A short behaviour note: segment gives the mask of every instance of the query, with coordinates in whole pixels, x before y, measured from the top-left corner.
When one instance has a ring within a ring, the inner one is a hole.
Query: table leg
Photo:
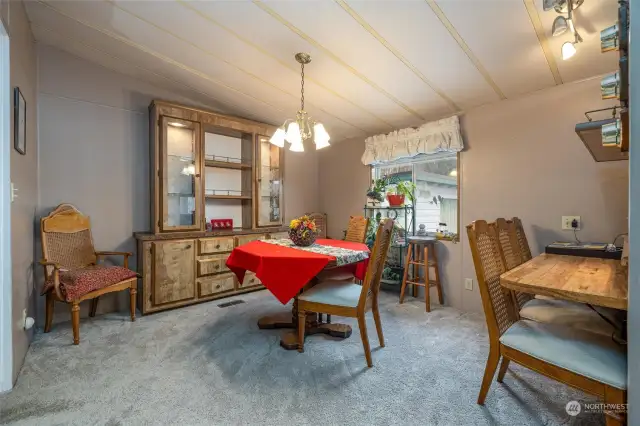
[[[263,329],[289,328],[293,330],[284,333],[281,338],[280,345],[287,350],[297,350],[298,345],[297,324],[297,295],[291,312],[285,312],[263,317],[258,320],[258,328]],[[343,338],[347,338],[351,336],[352,330],[349,325],[336,323],[321,323],[318,313],[308,312],[306,317],[305,336],[317,334],[327,334],[334,337]]]

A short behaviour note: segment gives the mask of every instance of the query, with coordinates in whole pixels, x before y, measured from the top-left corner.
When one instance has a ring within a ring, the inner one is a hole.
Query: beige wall
[[[37,163],[38,159],[37,132],[37,68],[36,49],[28,20],[22,2],[14,1],[4,3],[2,9],[3,20],[10,36],[10,78],[12,87],[19,87],[26,101],[27,121],[26,138],[26,155],[22,155],[11,148],[10,168],[11,179],[18,191],[18,196],[12,204],[11,209],[12,301],[13,373],[14,382],[21,367],[32,337],[32,331],[24,331],[22,317],[25,308],[29,316],[34,316],[34,300],[36,292],[34,285],[34,221],[38,198]],[[11,122],[12,126],[11,143],[13,147],[13,108]]]
[[[610,105],[600,99],[599,79],[564,85],[535,93],[528,96],[492,104],[469,111],[461,119],[466,149],[461,155],[461,244],[441,244],[439,253],[443,261],[446,304],[468,311],[482,311],[481,300],[475,284],[473,291],[464,290],[464,277],[476,278],[464,226],[475,219],[518,216],[523,220],[532,250],[538,254],[551,241],[573,239],[572,232],[560,230],[561,215],[580,215],[584,224],[578,236],[585,241],[612,241],[615,235],[627,230],[628,162],[595,163],[574,131],[575,124],[584,120],[584,111]],[[359,161],[364,148],[362,137],[335,144],[320,156],[320,187],[324,189],[320,208],[328,213],[329,229],[333,234],[344,228],[347,215],[361,212],[368,183],[367,169]]]
[[[51,47],[39,46],[40,166],[40,200],[39,215],[45,215],[60,202],[72,202],[82,211],[91,216],[96,249],[136,251],[132,232],[149,230],[149,175],[148,106],[152,99],[161,99],[212,108],[144,82],[107,69]],[[317,208],[317,159],[314,152],[299,154],[287,152],[285,158],[285,216],[289,218]],[[101,297],[98,312],[128,309],[128,296],[124,294],[112,294]],[[68,307],[57,303],[54,321],[69,321]],[[38,298],[38,325],[43,324],[44,300]],[[86,316],[88,307],[81,305],[81,315]],[[131,267],[135,268],[135,257]]]

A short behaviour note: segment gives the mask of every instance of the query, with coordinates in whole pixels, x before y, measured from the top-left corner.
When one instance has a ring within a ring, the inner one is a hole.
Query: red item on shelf
[[[211,223],[212,227],[213,230],[224,229],[232,229],[233,227],[233,219],[211,219]]]

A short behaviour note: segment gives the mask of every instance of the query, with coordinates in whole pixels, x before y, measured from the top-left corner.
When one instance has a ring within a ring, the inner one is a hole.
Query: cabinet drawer
[[[276,232],[278,233],[273,233],[269,234],[269,239],[285,239],[289,238],[289,236],[288,232]]]
[[[236,239],[236,246],[240,246],[256,240],[262,240],[267,238],[267,234],[258,234],[254,235],[244,235],[235,237]]]
[[[199,278],[197,279],[198,285],[198,296],[199,298],[210,296],[215,294],[233,291],[235,287],[235,277],[233,273],[223,274]]]
[[[262,286],[262,282],[260,280],[254,273],[248,271],[245,275],[243,283],[239,285],[239,290],[242,289],[254,287],[258,286]]]
[[[230,254],[220,254],[218,255],[214,255],[203,258],[199,258],[197,261],[197,272],[199,277],[213,274],[223,272],[228,272],[229,270],[226,265],[226,261]]]
[[[229,252],[233,250],[234,246],[234,237],[224,237],[222,238],[205,238],[199,239],[199,254],[208,254],[225,252]]]

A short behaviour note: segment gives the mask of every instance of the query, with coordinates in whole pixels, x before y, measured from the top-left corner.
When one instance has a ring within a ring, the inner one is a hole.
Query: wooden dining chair
[[[532,255],[526,234],[523,227],[522,221],[517,217],[512,217],[511,221],[514,227],[513,228],[515,232],[516,238],[522,259],[522,263],[532,259]]]
[[[307,213],[305,214],[315,221],[315,223],[317,230],[317,238],[326,239],[327,237],[327,213]]]
[[[360,243],[365,243],[367,232],[369,225],[369,218],[361,216],[350,216],[345,241]],[[355,279],[352,268],[338,268],[323,270],[317,277],[319,282],[332,281],[351,282]]]
[[[524,292],[511,291],[518,308],[519,317],[525,319],[541,322],[566,325],[581,329],[598,333],[607,336],[611,336],[617,332],[612,320],[604,319],[597,311],[583,303],[546,297],[539,298]],[[515,220],[507,220],[503,218],[497,218],[494,224],[488,226],[495,226],[499,241],[500,252],[507,271],[523,263],[527,257],[531,256],[521,222],[516,218],[519,223],[521,237],[519,239]],[[523,244],[527,246],[527,253],[522,254]]]
[[[366,239],[368,227],[369,227],[369,218],[362,216],[350,216],[350,217],[345,237],[345,241],[348,241],[360,243],[364,243]]]
[[[372,360],[366,326],[365,313],[372,310],[380,345],[384,348],[384,341],[379,310],[379,295],[380,281],[390,244],[394,225],[392,219],[384,219],[377,228],[376,240],[373,248],[363,284],[327,282],[321,283],[302,293],[298,298],[298,352],[304,352],[304,345],[306,313],[311,312],[357,318],[368,367],[372,367]]]
[[[477,403],[483,405],[498,365],[502,357],[497,381],[502,382],[508,366],[511,361],[565,384],[602,398],[606,404],[624,404],[626,400],[627,378],[627,361],[625,349],[617,344],[610,338],[594,333],[569,327],[526,320],[518,320],[513,299],[508,291],[500,285],[500,275],[507,270],[500,252],[500,242],[495,227],[479,219],[466,227],[488,328],[490,348],[485,371]],[[607,426],[624,424],[625,417],[622,413],[606,412],[606,422]]]
[[[72,323],[74,344],[79,344],[79,330],[80,312],[79,303],[85,300],[91,300],[90,317],[95,316],[99,297],[106,293],[129,290],[130,294],[130,319],[135,322],[135,315],[137,284],[137,273],[128,268],[128,257],[133,255],[129,252],[109,251],[95,251],[91,234],[89,217],[85,216],[71,204],[61,204],[46,217],[41,219],[41,235],[43,259],[39,262],[44,266],[45,276],[45,283],[42,294],[46,295],[45,334],[51,330],[54,306],[54,302],[58,301],[71,304]],[[106,256],[123,256],[123,267],[98,264],[99,260]]]

